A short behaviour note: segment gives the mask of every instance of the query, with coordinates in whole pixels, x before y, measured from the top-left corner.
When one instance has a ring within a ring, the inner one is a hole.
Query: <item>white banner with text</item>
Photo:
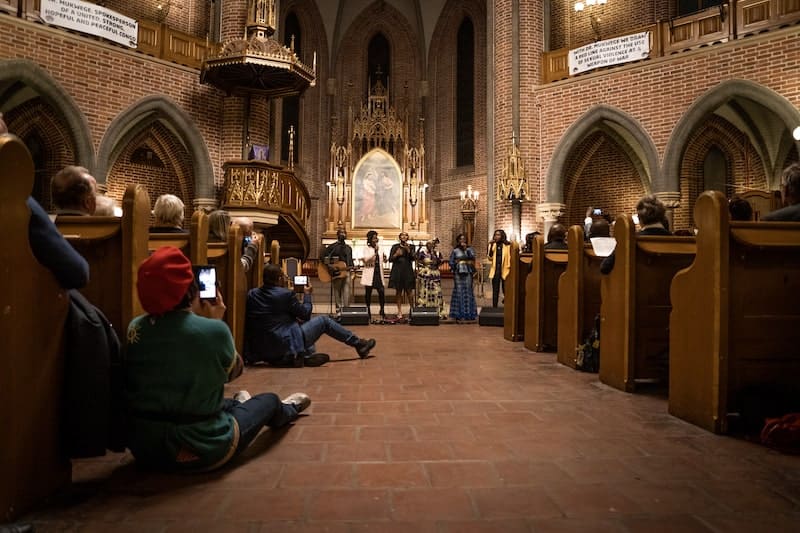
[[[98,5],[78,0],[41,0],[40,14],[46,23],[96,36],[133,48],[138,47],[138,22],[135,20]]]
[[[650,32],[644,32],[600,41],[570,51],[568,56],[569,74],[573,75],[597,68],[626,63],[643,59],[649,56],[650,50]]]

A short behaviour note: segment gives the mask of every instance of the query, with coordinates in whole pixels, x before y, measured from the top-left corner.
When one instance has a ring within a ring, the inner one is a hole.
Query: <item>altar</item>
[[[408,116],[400,117],[390,102],[388,91],[379,79],[371,88],[366,102],[362,103],[357,116],[350,110],[343,139],[338,139],[335,131],[331,146],[326,221],[323,242],[335,240],[337,229],[346,229],[349,240],[362,240],[368,230],[376,230],[385,240],[394,240],[401,231],[407,232],[413,242],[423,242],[429,239],[427,209],[427,184],[425,175],[423,118],[418,120],[413,143],[410,139]]]

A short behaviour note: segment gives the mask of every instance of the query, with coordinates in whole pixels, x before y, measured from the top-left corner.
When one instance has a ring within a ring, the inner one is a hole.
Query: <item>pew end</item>
[[[568,259],[568,250],[544,250],[544,236],[538,234],[533,241],[531,269],[525,281],[525,329],[524,344],[527,349],[538,352],[555,350],[557,345],[558,313],[558,280],[561,274],[565,271]]]
[[[71,465],[60,444],[59,425],[63,386],[64,360],[64,326],[68,310],[68,295],[58,284],[51,272],[39,264],[30,248],[28,227],[31,214],[26,201],[33,187],[34,164],[23,142],[11,135],[0,135],[0,224],[6,235],[0,251],[0,335],[3,339],[3,355],[0,359],[0,417],[4,435],[0,457],[0,523],[13,520],[71,482]]]
[[[588,336],[594,326],[595,317],[600,311],[600,285],[601,281],[600,264],[603,258],[596,255],[592,246],[584,241],[584,231],[582,226],[574,225],[569,228],[567,240],[568,248],[568,260],[566,269],[558,280],[558,337],[557,362],[574,369],[577,365],[576,354],[578,348]]]
[[[700,196],[695,206],[695,220],[699,230],[697,237],[697,255],[694,262],[675,276],[671,290],[673,308],[670,320],[670,368],[669,413],[715,433],[727,433],[734,416],[746,408],[744,397],[754,387],[797,387],[800,383],[800,314],[797,307],[797,296],[800,292],[800,222],[729,222],[726,199],[721,193],[709,191]]]

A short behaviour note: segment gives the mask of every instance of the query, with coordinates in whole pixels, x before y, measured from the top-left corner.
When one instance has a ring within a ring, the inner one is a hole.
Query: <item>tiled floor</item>
[[[70,496],[24,518],[34,523],[37,531],[218,532],[441,532],[690,532],[800,532],[800,458],[782,455],[751,443],[711,434],[668,415],[665,397],[626,394],[599,384],[596,375],[579,373],[557,364],[553,354],[532,353],[502,338],[502,329],[465,325],[420,326],[357,326],[358,333],[379,339],[374,358],[359,360],[353,350],[326,339],[317,346],[335,359],[321,368],[288,369],[250,368],[228,390],[273,391],[282,395],[304,390],[313,397],[312,407],[291,429],[276,433],[264,431],[244,456],[220,472],[200,475],[164,475],[138,471],[128,454],[77,462]]]

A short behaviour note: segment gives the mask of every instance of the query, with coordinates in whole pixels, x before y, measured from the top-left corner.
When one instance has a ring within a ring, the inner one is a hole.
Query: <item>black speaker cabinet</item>
[[[483,307],[480,312],[478,322],[480,326],[495,326],[504,327],[504,307]]]
[[[417,326],[427,325],[438,326],[439,324],[439,320],[438,309],[434,307],[415,307],[411,309],[409,324]]]
[[[369,316],[367,312],[367,307],[344,307],[341,311],[340,324],[345,325],[369,325]]]

